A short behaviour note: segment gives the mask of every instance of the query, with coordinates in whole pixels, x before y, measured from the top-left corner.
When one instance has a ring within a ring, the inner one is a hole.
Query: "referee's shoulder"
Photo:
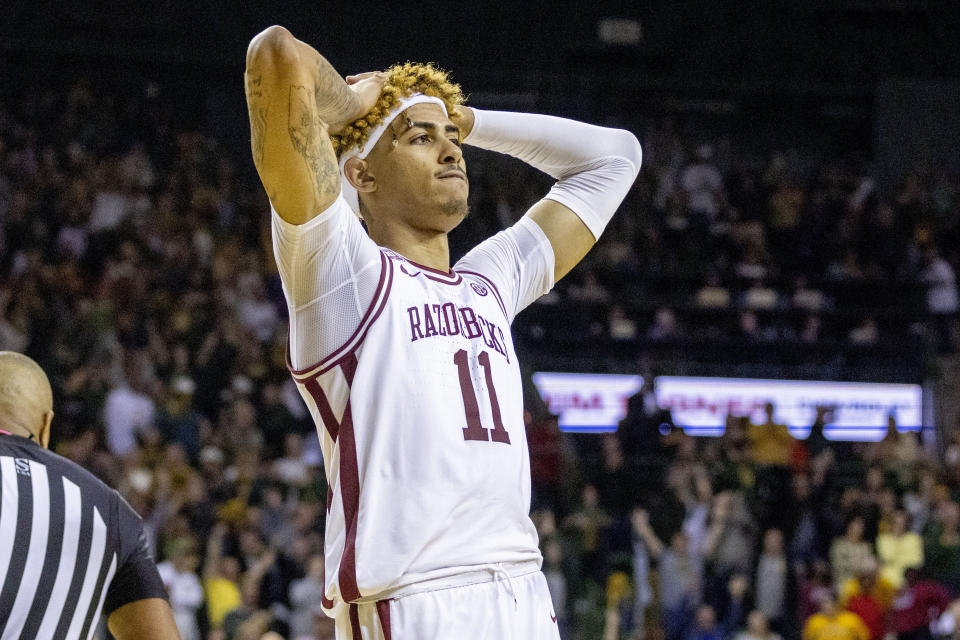
[[[78,463],[60,454],[45,448],[34,442],[17,437],[19,441],[11,442],[16,436],[6,436],[0,444],[0,455],[7,455],[17,458],[31,459],[38,463],[42,464],[48,469],[78,485],[85,492],[98,492],[103,499],[122,498],[117,490],[110,486],[92,472]]]

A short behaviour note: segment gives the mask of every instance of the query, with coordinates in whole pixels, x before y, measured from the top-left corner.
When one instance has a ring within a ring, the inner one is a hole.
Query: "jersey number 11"
[[[492,430],[483,427],[480,421],[480,415],[477,398],[470,374],[469,361],[469,353],[465,350],[461,349],[454,354],[454,362],[457,366],[462,397],[465,409],[467,427],[462,429],[465,440],[493,441],[510,444],[509,435],[503,425],[498,401],[492,378],[492,370],[488,351],[482,351],[478,356],[478,361],[484,371],[494,425]]]

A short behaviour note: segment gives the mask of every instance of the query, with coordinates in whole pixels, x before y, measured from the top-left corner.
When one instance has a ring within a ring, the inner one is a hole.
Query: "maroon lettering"
[[[410,319],[411,333],[411,342],[412,342],[424,337],[424,336],[420,328],[421,321],[419,311],[417,307],[411,307],[406,310]]]
[[[460,331],[455,304],[447,302],[442,307],[442,316],[445,330],[448,335],[457,335]]]
[[[478,403],[470,372],[469,355],[466,350],[461,349],[454,354],[454,362],[458,369],[458,375],[465,412],[467,427],[462,429],[465,441],[491,441],[510,444],[509,434],[504,427],[492,376],[492,368],[488,352],[482,351],[478,356],[478,362],[483,369],[485,378],[494,426],[492,431],[481,426]]]
[[[476,318],[474,311],[469,307],[464,307],[459,309],[460,314],[463,326],[464,335],[468,338],[473,339],[481,336],[482,332]]]
[[[493,343],[488,337],[489,330],[490,324],[482,315],[477,314],[477,318],[480,326],[481,332],[481,337],[486,346],[493,349]]]
[[[481,425],[478,404],[471,379],[467,351],[462,349],[454,353],[454,362],[457,366],[459,379],[466,417],[467,427],[462,429],[465,441],[485,441],[489,440],[487,430]]]
[[[489,346],[502,355],[505,355],[505,350],[497,338],[497,332],[498,328],[494,323],[484,319],[484,323],[487,329],[487,333],[490,338]]]
[[[429,304],[424,304],[424,321],[425,327],[424,336],[429,337],[438,335],[438,332],[434,323]]]
[[[439,331],[439,335],[447,336],[447,332],[445,327],[440,309],[442,307],[438,304],[433,304],[432,307],[433,313],[437,316],[435,321]]]
[[[506,359],[508,363],[510,362],[509,358],[509,354],[507,353],[506,346],[506,342],[504,338],[504,335],[500,327],[497,327],[497,332],[499,335],[499,341],[502,349],[501,353]]]
[[[478,355],[478,361],[484,370],[486,383],[490,402],[494,427],[491,433],[491,439],[495,442],[501,442],[506,444],[510,444],[509,433],[505,430],[502,420],[498,400],[492,378],[492,369],[488,353],[484,351]]]

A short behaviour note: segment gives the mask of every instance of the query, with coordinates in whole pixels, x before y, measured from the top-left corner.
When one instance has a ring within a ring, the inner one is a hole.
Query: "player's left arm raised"
[[[554,253],[554,282],[558,281],[582,259],[594,244],[626,195],[639,172],[642,156],[641,147],[635,136],[627,130],[607,128],[545,115],[481,110],[461,107],[460,126],[466,144],[511,155],[547,173],[558,180],[550,192],[527,212],[526,216],[535,222],[548,238]]]

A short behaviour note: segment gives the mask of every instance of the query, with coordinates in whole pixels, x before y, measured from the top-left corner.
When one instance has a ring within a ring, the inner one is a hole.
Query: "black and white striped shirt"
[[[90,640],[102,613],[107,616],[122,605],[145,598],[168,597],[148,551],[142,521],[120,495],[78,465],[23,437],[0,434],[0,640]]]

